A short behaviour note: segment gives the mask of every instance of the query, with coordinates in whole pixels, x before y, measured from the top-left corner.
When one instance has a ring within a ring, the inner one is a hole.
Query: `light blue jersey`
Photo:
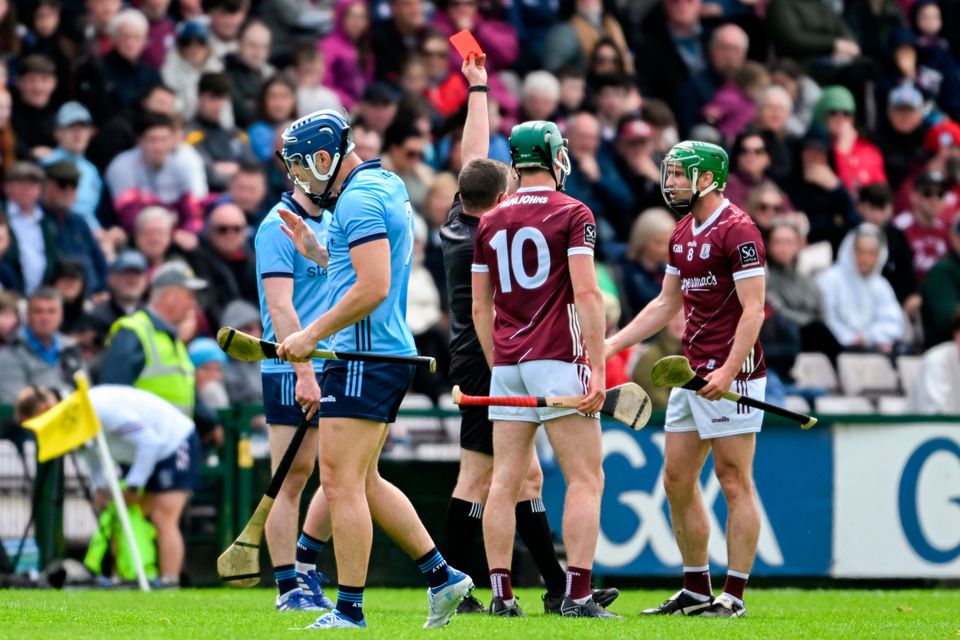
[[[284,209],[300,215],[316,235],[321,246],[326,245],[330,226],[331,214],[326,210],[320,218],[311,217],[292,197],[292,192],[286,192],[260,224],[255,240],[260,310],[265,340],[276,342],[276,335],[268,308],[262,280],[272,277],[293,278],[293,305],[299,319],[301,327],[305,327],[329,309],[330,303],[327,270],[299,254],[293,242],[281,229],[283,222],[277,211]],[[289,363],[278,360],[264,360],[261,365],[261,372],[269,373],[294,371]],[[330,344],[329,339],[319,342],[318,348],[328,349]],[[323,361],[315,360],[315,368],[319,373]]]
[[[390,246],[390,289],[387,297],[370,315],[354,325],[344,328],[333,336],[332,349],[336,351],[368,351],[387,354],[414,355],[416,351],[413,336],[406,322],[407,294],[413,247],[413,212],[405,186],[399,177],[381,167],[379,158],[362,163],[354,169],[343,183],[329,231],[329,288],[331,300],[339,301],[356,282],[356,275],[350,257],[350,249],[363,243],[386,238]]]

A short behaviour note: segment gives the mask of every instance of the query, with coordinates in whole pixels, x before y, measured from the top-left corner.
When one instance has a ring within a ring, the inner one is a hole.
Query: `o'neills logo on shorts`
[[[718,282],[717,278],[711,271],[708,276],[700,277],[681,278],[681,287],[683,291],[702,289],[713,286],[717,286]]]
[[[730,421],[729,417],[724,416],[723,417],[715,418],[711,419],[711,422],[715,424],[724,423],[729,423]]]

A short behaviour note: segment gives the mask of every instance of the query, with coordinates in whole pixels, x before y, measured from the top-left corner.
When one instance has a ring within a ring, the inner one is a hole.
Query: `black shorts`
[[[460,386],[462,392],[469,395],[489,396],[491,373],[483,354],[452,353],[449,375],[452,383]],[[488,420],[489,406],[459,406],[462,417],[460,432],[460,446],[464,449],[493,456],[492,431],[492,423]]]
[[[322,395],[319,412],[320,418],[343,417],[367,420],[389,424],[395,422],[398,410],[413,377],[414,365],[331,360],[325,363],[320,384]]]

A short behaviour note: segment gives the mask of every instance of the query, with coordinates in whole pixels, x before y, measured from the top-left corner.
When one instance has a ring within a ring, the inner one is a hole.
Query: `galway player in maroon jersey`
[[[668,206],[683,216],[672,233],[669,262],[661,293],[634,318],[627,327],[606,341],[607,354],[616,353],[657,333],[682,307],[687,318],[682,347],[694,370],[709,381],[699,392],[673,389],[667,406],[664,484],[670,506],[673,529],[684,563],[684,588],[661,605],[642,613],[737,617],[747,614],[742,597],[756,552],[760,524],[752,472],[756,433],[760,431],[763,413],[720,398],[732,385],[740,393],[763,400],[765,388],[765,363],[758,336],[762,324],[765,288],[764,247],[758,229],[748,215],[728,202],[722,194],[728,175],[728,156],[718,145],[688,140],[674,146],[662,162],[661,187]],[[699,487],[700,471],[712,447],[716,472],[728,506],[727,532],[728,572],[723,594],[714,599],[711,592],[708,552],[709,523]]]
[[[510,570],[515,530],[515,507],[532,458],[537,427],[543,422],[567,483],[562,532],[568,556],[566,591],[559,610],[564,616],[616,618],[592,599],[590,579],[599,528],[600,503],[603,485],[600,425],[595,415],[605,398],[604,310],[593,261],[597,230],[593,215],[584,204],[560,192],[570,166],[563,138],[555,124],[536,120],[515,126],[510,137],[512,164],[520,179],[520,189],[482,217],[476,233],[473,267],[473,314],[476,331],[486,358],[492,366],[491,396],[585,395],[578,410],[516,407],[491,407],[489,417],[493,422],[493,474],[483,518],[483,529],[494,594],[489,613],[507,616],[522,615],[513,595]]]

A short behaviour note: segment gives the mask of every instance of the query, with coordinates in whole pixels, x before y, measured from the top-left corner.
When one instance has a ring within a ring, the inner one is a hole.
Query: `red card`
[[[465,29],[449,37],[449,40],[456,49],[465,60],[472,54],[480,56],[483,52],[479,44],[469,30]]]

